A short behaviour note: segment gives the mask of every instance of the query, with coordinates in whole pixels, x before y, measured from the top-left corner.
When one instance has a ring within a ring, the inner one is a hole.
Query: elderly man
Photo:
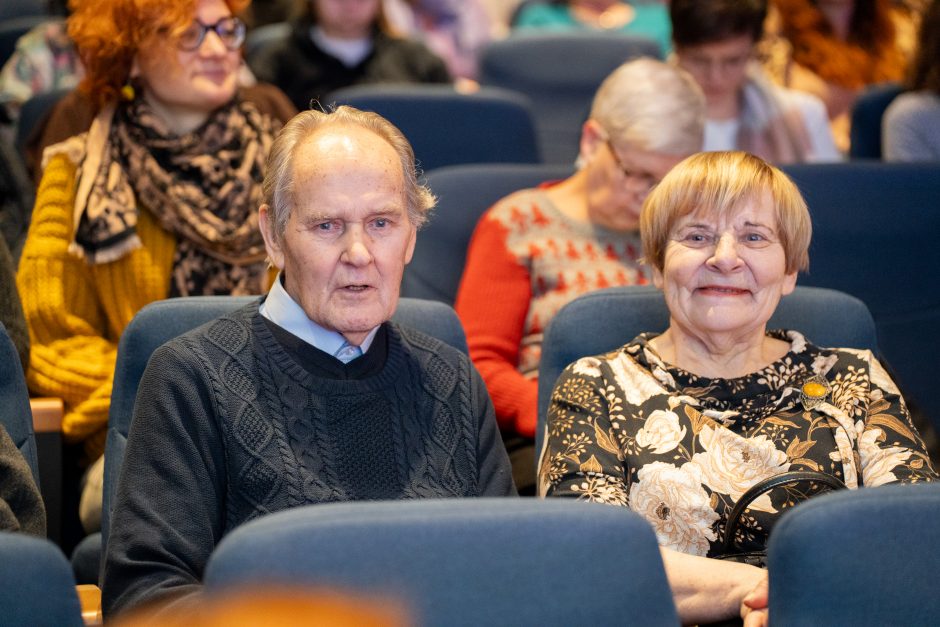
[[[481,379],[464,354],[432,338],[388,321],[396,308],[403,268],[411,259],[418,228],[435,201],[428,190],[417,183],[412,148],[396,128],[379,116],[342,106],[334,112],[305,111],[288,123],[275,142],[268,165],[260,222],[269,257],[280,273],[267,297],[164,345],[154,354],[143,377],[114,510],[106,558],[103,597],[105,612],[111,613],[148,601],[172,599],[196,591],[209,555],[224,535],[244,522],[275,511],[305,504],[349,500],[514,495],[508,458],[498,435],[493,409]]]

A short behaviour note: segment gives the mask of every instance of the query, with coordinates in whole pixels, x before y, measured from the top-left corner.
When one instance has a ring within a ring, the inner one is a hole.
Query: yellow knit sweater
[[[27,380],[31,392],[37,395],[62,397],[65,405],[63,434],[70,441],[84,440],[87,453],[92,460],[103,452],[118,339],[136,312],[148,303],[167,297],[176,242],[175,238],[160,227],[148,212],[140,211],[137,232],[143,246],[114,262],[92,266],[66,251],[73,238],[73,207],[75,195],[76,167],[64,153],[52,158],[45,168],[18,272],[17,282],[30,332],[31,354]]]

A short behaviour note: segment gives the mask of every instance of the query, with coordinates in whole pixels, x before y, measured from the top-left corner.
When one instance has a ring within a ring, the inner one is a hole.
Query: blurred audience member
[[[4,427],[0,424],[0,530],[26,533],[41,537],[46,536],[46,514],[43,502],[29,466]]]
[[[590,29],[643,35],[656,42],[665,56],[671,49],[671,28],[667,7],[658,2],[625,2],[621,0],[548,0],[543,2],[532,2],[521,7],[512,26],[519,30],[535,28],[553,30]]]
[[[777,163],[840,160],[840,154],[834,143],[825,107],[816,96],[772,85],[754,57],[755,44],[761,39],[767,11],[767,0],[672,0],[670,6],[677,63],[694,77],[704,92],[707,105],[704,150],[743,150]]]
[[[478,58],[482,50],[491,39],[493,28],[488,14],[479,0],[384,0],[384,9],[393,28],[425,43],[429,49],[444,60],[452,77],[456,79],[476,80],[478,72]]]
[[[408,627],[416,624],[399,602],[329,589],[294,587],[253,586],[249,588],[238,587],[200,597],[180,606],[144,608],[121,616],[108,624],[114,627],[259,627],[296,627],[302,625],[322,627]]]
[[[66,20],[62,18],[50,18],[50,20],[35,27],[17,40],[14,51],[0,71],[0,105],[8,122],[16,123],[23,103],[35,95],[61,89],[75,88],[84,75],[83,67],[66,29]]]
[[[237,90],[237,77],[245,27],[233,14],[245,6],[244,0],[82,0],[74,5],[68,28],[86,66],[83,94],[72,99],[98,111],[89,131],[50,147],[19,269],[18,282],[32,341],[28,385],[34,394],[64,398],[63,435],[69,442],[83,442],[88,465],[103,452],[118,338],[135,313],[147,303],[172,296],[208,294],[257,294],[267,289],[268,272],[255,210],[260,204],[264,164],[280,122],[278,113],[293,110],[282,94],[268,85]],[[85,511],[100,512],[100,493],[82,496],[93,501]],[[72,112],[67,103],[57,114],[67,118]],[[84,521],[91,531],[96,519]]]
[[[767,35],[761,45],[766,67],[775,81],[782,85],[816,95],[826,104],[836,143],[842,153],[848,152],[849,140],[850,111],[859,92],[867,85],[903,79],[914,44],[915,29],[911,13],[890,0],[773,0],[766,27]]]
[[[280,87],[300,110],[330,104],[324,100],[332,91],[353,85],[375,83],[448,83],[451,79],[444,61],[434,54],[421,42],[397,35],[391,27],[385,15],[381,0],[309,0],[302,15],[294,21],[292,31],[287,39],[263,50],[251,62],[251,68],[259,80],[268,81]]]
[[[578,172],[563,181],[515,193],[499,201],[481,218],[471,241],[456,304],[467,334],[470,353],[487,386],[513,463],[514,478],[521,493],[534,490],[534,439],[537,413],[537,375],[544,329],[558,310],[579,295],[604,287],[647,283],[651,276],[640,260],[641,248],[637,228],[641,206],[649,190],[681,159],[702,149],[705,103],[700,89],[684,70],[647,58],[623,64],[604,81],[595,96],[589,118],[582,127]]]
[[[909,74],[907,86],[911,91],[896,98],[886,111],[883,126],[884,158],[889,161],[940,161],[940,0],[934,0],[925,13],[921,24],[917,50]]]

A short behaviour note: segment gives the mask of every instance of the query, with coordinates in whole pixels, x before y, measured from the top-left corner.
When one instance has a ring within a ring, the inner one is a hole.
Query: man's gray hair
[[[702,151],[705,119],[705,98],[700,88],[691,76],[681,69],[669,64],[649,58],[641,58],[624,63],[607,77],[598,90],[593,101],[590,117],[598,122],[614,141],[621,141],[641,150],[678,155],[686,155]]]
[[[420,228],[426,221],[430,210],[434,207],[436,199],[428,188],[418,182],[418,174],[412,147],[401,131],[387,120],[376,113],[362,111],[349,106],[341,106],[332,111],[308,110],[300,113],[290,120],[277,135],[269,155],[263,186],[263,202],[272,209],[269,213],[275,233],[281,238],[286,228],[294,200],[294,169],[293,158],[298,146],[313,133],[327,127],[353,126],[370,130],[390,144],[397,154],[401,163],[405,188],[405,197],[409,220],[415,227]]]

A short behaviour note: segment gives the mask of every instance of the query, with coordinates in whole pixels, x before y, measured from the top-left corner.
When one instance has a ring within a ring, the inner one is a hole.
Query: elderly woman
[[[70,442],[83,442],[88,463],[100,456],[103,450],[118,338],[135,313],[149,302],[173,296],[211,294],[259,294],[267,288],[268,276],[263,243],[257,223],[264,163],[282,119],[270,111],[292,111],[284,96],[269,86],[238,90],[237,78],[246,28],[234,14],[245,7],[242,0],[81,0],[74,4],[68,27],[88,72],[83,87],[98,111],[89,131],[50,147],[18,273],[18,284],[32,343],[28,383],[33,394],[63,397],[65,405],[63,433]],[[86,527],[95,528],[100,512],[100,493],[83,505]]]
[[[649,58],[624,63],[605,80],[595,96],[589,119],[583,124],[577,172],[565,180],[514,193],[498,202],[481,218],[470,244],[456,307],[466,330],[471,357],[486,382],[517,473],[514,477],[520,492],[535,491],[533,445],[537,411],[537,374],[543,331],[558,309],[582,293],[609,286],[647,283],[649,272],[640,261],[640,241],[637,231],[640,209],[649,189],[683,158],[701,149],[705,101],[693,79],[680,69]]]
[[[798,271],[807,267],[811,227],[809,214],[796,186],[781,172],[755,156],[740,152],[711,152],[693,156],[676,167],[647,198],[640,221],[645,255],[653,267],[653,282],[663,290],[670,315],[669,328],[661,334],[642,334],[614,352],[582,359],[569,366],[556,383],[548,415],[547,442],[540,469],[540,493],[627,506],[648,519],[657,535],[682,621],[711,622],[763,607],[765,572],[753,566],[717,560],[729,512],[745,491],[762,479],[791,470],[818,471],[839,479],[850,488],[938,479],[896,387],[871,351],[816,347],[796,330],[765,329],[781,297],[794,290]],[[743,531],[756,547],[764,546],[769,528],[792,500],[784,488],[761,497],[750,508]]]

